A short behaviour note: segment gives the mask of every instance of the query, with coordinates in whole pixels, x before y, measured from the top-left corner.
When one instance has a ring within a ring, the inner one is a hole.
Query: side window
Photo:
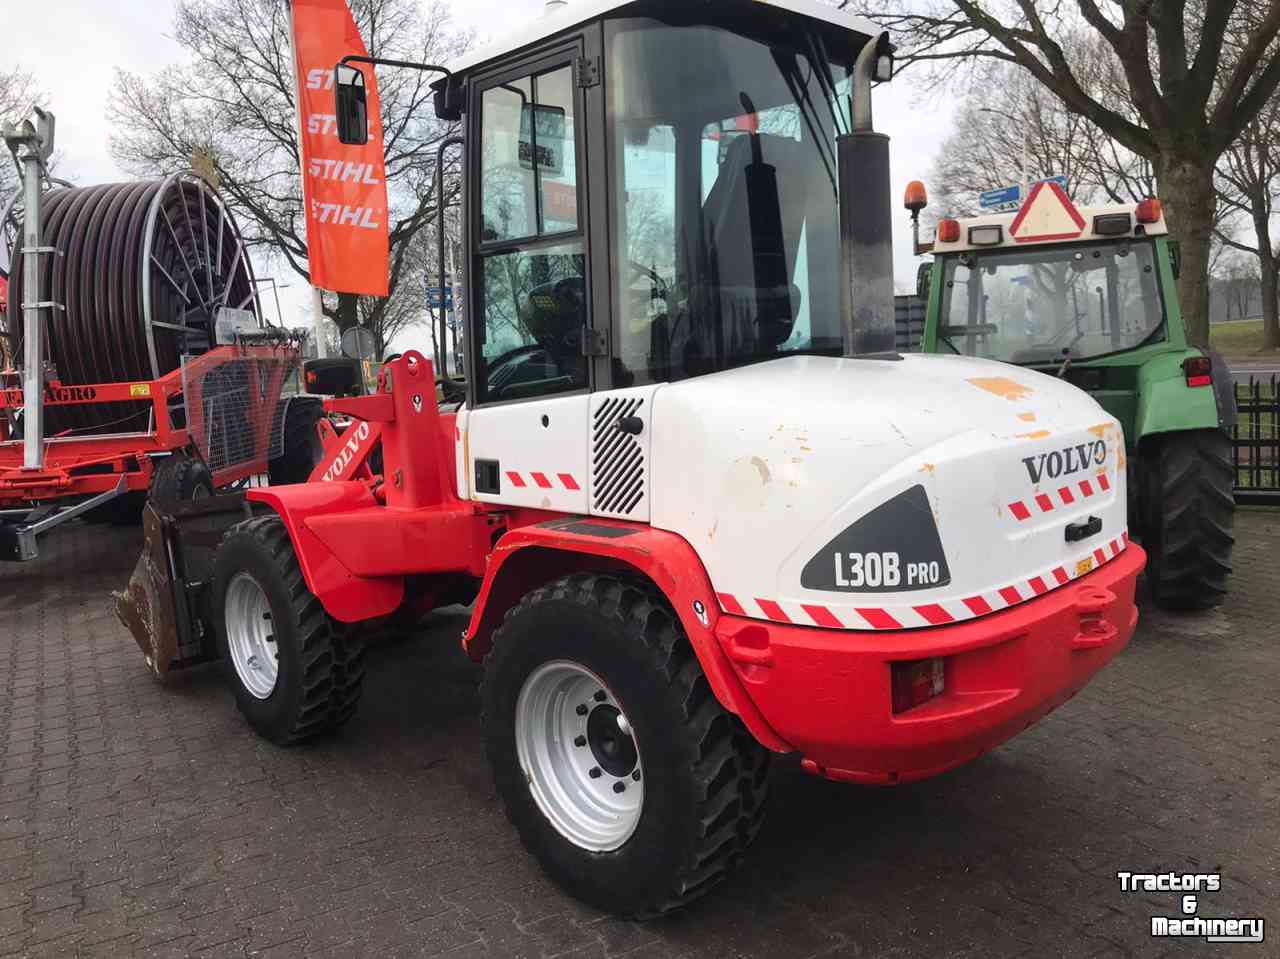
[[[483,308],[477,316],[476,398],[479,403],[519,400],[585,389],[588,385],[588,362],[583,352],[583,334],[589,323],[585,252],[577,178],[578,148],[576,85],[570,64],[493,85],[481,94],[480,275]]]

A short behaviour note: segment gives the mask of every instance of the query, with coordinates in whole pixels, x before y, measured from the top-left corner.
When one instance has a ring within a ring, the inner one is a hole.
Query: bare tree
[[[248,245],[283,259],[299,276],[308,277],[305,212],[302,198],[288,4],[277,0],[177,0],[173,36],[189,55],[189,62],[149,77],[118,71],[107,109],[116,133],[110,138],[110,153],[123,168],[136,175],[161,175],[189,166],[193,155],[206,154],[216,172],[223,192],[241,220]],[[330,294],[325,297],[325,313],[343,332],[358,323],[368,326],[383,347],[398,331],[422,318],[411,296],[398,296],[410,270],[408,259],[415,237],[434,222],[435,146],[453,130],[435,119],[429,74],[408,70],[385,70],[379,76],[390,214],[390,297],[365,299],[351,294]],[[351,0],[351,10],[372,56],[428,63],[446,62],[470,46],[471,36],[452,31],[445,0],[431,0],[424,9],[414,0]]]
[[[1232,248],[1256,256],[1266,350],[1280,349],[1280,302],[1277,289],[1280,266],[1280,252],[1272,238],[1272,222],[1280,192],[1280,100],[1272,102],[1225,153],[1219,166],[1219,196],[1225,210],[1240,214],[1248,220],[1253,234],[1252,243],[1239,238],[1239,234],[1227,229],[1220,229],[1219,234],[1225,244]]]
[[[1031,180],[1056,175],[1067,176],[1069,193],[1077,203],[1132,202],[1150,195],[1153,189],[1148,164],[1115,142],[1087,119],[1064,108],[1058,100],[1026,72],[1008,64],[999,63],[982,66],[983,77],[957,115],[952,133],[944,140],[930,175],[930,184],[940,203],[935,204],[935,217],[975,215],[979,193],[1022,181],[1022,155],[1025,147]],[[1091,53],[1085,48],[1076,55],[1079,63]]]
[[[1129,151],[1151,162],[1174,232],[1182,242],[1183,266],[1179,280],[1180,296],[1191,339],[1205,346],[1208,341],[1208,268],[1216,209],[1214,170],[1221,155],[1261,111],[1280,86],[1280,0],[978,0],[909,0],[886,14],[882,0],[855,0],[854,6],[895,32],[901,61],[950,77],[962,65],[998,61],[1015,64],[1032,75],[1072,111],[1085,117]],[[1094,96],[1068,52],[1072,39],[1088,30],[1105,42],[1123,80],[1121,98]]]
[[[43,98],[31,74],[16,66],[6,71],[0,69],[0,122],[17,122],[27,117],[33,106],[39,105]],[[17,173],[8,152],[0,142],[0,206],[6,201],[18,185]]]

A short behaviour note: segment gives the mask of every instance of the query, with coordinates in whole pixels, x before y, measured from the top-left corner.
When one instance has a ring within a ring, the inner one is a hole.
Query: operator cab
[[[466,124],[466,226],[469,261],[469,408],[677,381],[791,355],[843,353],[838,137],[853,131],[854,67],[866,44],[885,44],[878,77],[892,74],[887,44],[872,25],[810,0],[787,3],[726,2],[676,6],[660,2],[581,3],[542,17],[521,38],[465,58],[437,88],[440,115]]]

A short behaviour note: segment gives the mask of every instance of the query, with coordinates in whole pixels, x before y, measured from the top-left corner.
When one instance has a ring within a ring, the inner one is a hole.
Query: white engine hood
[[[1120,425],[1087,394],[1057,379],[1016,367],[963,357],[910,356],[894,361],[799,356],[661,387],[654,397],[652,432],[652,524],[682,535],[701,556],[726,612],[793,623],[852,629],[916,628],[968,619],[1005,608],[1066,584],[1118,555],[1127,545],[1124,446]]]

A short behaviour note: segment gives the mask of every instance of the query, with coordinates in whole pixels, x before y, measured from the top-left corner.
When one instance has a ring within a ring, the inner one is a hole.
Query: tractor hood
[[[784,359],[662,387],[654,398],[652,433],[652,525],[681,534],[700,554],[726,613],[847,630],[917,628],[971,619],[1060,588],[1116,557],[1127,545],[1124,442],[1120,425],[1084,392],[1034,371],[966,357],[906,356],[899,361],[804,357]]]

